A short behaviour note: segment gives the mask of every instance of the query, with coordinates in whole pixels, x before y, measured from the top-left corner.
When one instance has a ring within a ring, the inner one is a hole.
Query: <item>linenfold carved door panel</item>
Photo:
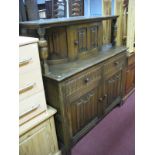
[[[71,137],[75,136],[78,132],[90,122],[97,117],[97,113],[98,111],[97,107],[98,101],[97,88],[95,88],[95,89],[91,91],[74,101],[70,103],[69,102],[68,110],[68,114],[69,120],[71,127]]]
[[[121,78],[122,74],[120,70],[119,72],[118,72],[112,76],[107,79],[106,78],[105,87],[105,91],[107,95],[107,102],[106,107],[107,107],[111,104],[116,100],[117,100],[118,97],[122,97],[121,96],[122,91],[121,86],[122,88],[121,83]]]

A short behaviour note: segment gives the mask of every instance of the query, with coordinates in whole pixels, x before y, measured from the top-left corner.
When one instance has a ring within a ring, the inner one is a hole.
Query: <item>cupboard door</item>
[[[70,128],[71,137],[73,137],[83,128],[89,123],[92,121],[96,118],[97,118],[98,112],[97,106],[98,102],[97,88],[96,88],[92,90],[78,99],[75,100],[69,103],[68,108],[68,113]]]
[[[24,135],[20,137],[19,152],[20,155],[51,155],[58,151],[57,142],[56,138],[54,122],[53,118],[50,119],[52,120],[49,120],[36,127]]]
[[[68,47],[68,56],[70,60],[75,60],[77,58],[78,54],[78,53],[83,52],[87,50],[87,25],[81,25],[79,26],[70,26],[67,30]]]
[[[112,76],[110,76],[110,77],[106,79],[105,84],[105,90],[107,97],[106,108],[107,108],[112,104],[115,102],[119,103],[121,99],[122,93],[122,71],[120,71],[118,72]]]

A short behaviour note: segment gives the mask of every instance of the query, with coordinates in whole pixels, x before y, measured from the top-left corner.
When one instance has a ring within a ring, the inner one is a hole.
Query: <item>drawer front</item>
[[[128,57],[128,66],[134,65],[135,63],[135,54],[132,54],[132,55]]]
[[[125,65],[125,60],[126,56],[124,54],[122,55],[116,56],[112,58],[104,63],[104,75],[110,76],[111,75],[117,72],[122,69]]]
[[[38,92],[43,89],[42,78],[41,74],[40,69],[36,69],[38,70],[32,70],[32,71],[28,73],[22,74],[19,75],[19,99],[21,100],[30,96]]]
[[[33,69],[38,67],[38,66],[40,67],[39,55],[38,50],[38,44],[36,43],[32,44],[26,45],[25,46],[21,46],[19,49],[19,73],[22,73],[30,71]]]
[[[19,110],[20,124],[21,124],[29,120],[42,112],[46,110],[46,104],[44,91],[43,90],[38,93],[30,97],[19,102]]]
[[[66,86],[66,94],[67,96],[75,94],[76,95],[85,93],[86,92],[87,92],[93,88],[95,88],[97,84],[101,78],[101,69],[100,65],[96,67],[94,67],[75,76],[66,81],[65,88]],[[78,94],[77,93],[78,91]]]

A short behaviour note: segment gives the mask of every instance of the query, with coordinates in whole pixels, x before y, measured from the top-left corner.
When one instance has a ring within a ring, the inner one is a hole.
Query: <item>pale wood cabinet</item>
[[[20,127],[20,131],[19,148],[19,154],[22,155],[57,155],[61,153],[58,150],[57,138],[56,136],[54,119],[53,115],[55,114],[56,110],[52,108],[48,108],[47,112],[41,115],[27,123]]]
[[[19,40],[19,119],[20,117],[19,124],[21,125],[40,114],[46,111],[47,108],[45,98],[43,83],[42,78],[40,62],[38,48],[38,40],[37,38],[27,37],[21,37],[20,35]]]

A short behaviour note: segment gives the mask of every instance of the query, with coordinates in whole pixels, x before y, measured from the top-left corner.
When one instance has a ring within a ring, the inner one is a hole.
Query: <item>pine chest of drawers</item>
[[[20,125],[36,116],[46,110],[46,106],[45,97],[43,86],[41,71],[39,56],[38,49],[38,39],[34,38],[26,37],[20,37],[19,52],[19,109]]]

